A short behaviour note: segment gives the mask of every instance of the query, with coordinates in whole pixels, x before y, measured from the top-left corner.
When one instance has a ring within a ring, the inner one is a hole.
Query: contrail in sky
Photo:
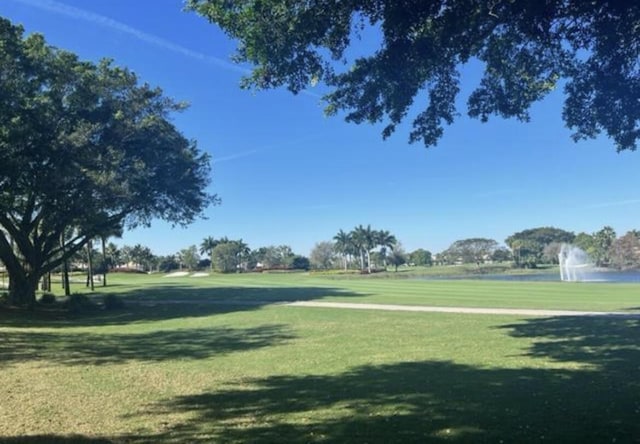
[[[609,207],[624,206],[638,204],[640,204],[640,199],[631,199],[627,200],[617,201],[597,204],[588,205],[582,208],[589,209],[605,208]]]
[[[137,39],[153,45],[182,55],[197,60],[210,63],[224,69],[246,74],[251,72],[247,69],[218,57],[210,56],[190,49],[172,42],[163,38],[150,34],[108,17],[75,7],[53,0],[10,0],[18,3],[36,8],[56,14],[87,22],[123,33],[132,36]]]
[[[260,150],[255,149],[225,156],[216,158],[215,156],[213,159],[213,163],[216,164],[222,162],[224,162],[246,157],[258,152]]]
[[[53,13],[84,21],[114,30],[134,37],[139,40],[153,45],[193,59],[209,63],[226,70],[237,72],[243,74],[250,74],[250,70],[221,58],[207,55],[202,53],[177,44],[156,35],[150,34],[128,25],[105,16],[86,10],[72,6],[53,0],[8,0]],[[305,95],[315,98],[320,98],[323,96],[308,90],[304,90],[299,93]]]

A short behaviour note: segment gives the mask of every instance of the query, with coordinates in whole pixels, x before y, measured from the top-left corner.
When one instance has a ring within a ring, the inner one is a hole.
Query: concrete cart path
[[[509,308],[481,308],[459,307],[426,306],[406,305],[380,304],[358,303],[327,302],[313,301],[300,301],[284,304],[288,306],[299,307],[333,308],[395,311],[426,312],[451,313],[476,314],[509,315],[544,316],[610,316],[633,317],[640,317],[640,313],[636,312],[607,312],[564,310],[531,309]]]

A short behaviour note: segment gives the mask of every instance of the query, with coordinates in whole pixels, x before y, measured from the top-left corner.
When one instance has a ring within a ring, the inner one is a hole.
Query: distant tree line
[[[409,253],[405,252],[395,236],[387,231],[373,229],[369,226],[359,225],[349,232],[341,230],[335,235],[332,241],[317,242],[311,253],[311,266],[318,269],[342,268],[371,272],[377,269],[386,269],[389,264],[396,267],[400,265],[415,266],[450,265],[500,263],[512,263],[515,268],[535,268],[543,264],[558,264],[558,256],[563,243],[576,245],[586,252],[596,266],[623,269],[640,268],[640,230],[632,230],[619,237],[611,226],[607,226],[593,233],[581,232],[577,234],[555,227],[540,227],[523,230],[508,237],[503,245],[493,239],[483,238],[468,238],[455,241],[446,249],[434,255],[430,251],[420,248]]]
[[[640,230],[632,230],[618,237],[613,227],[607,226],[593,233],[581,232],[577,234],[554,227],[541,227],[528,229],[512,234],[502,246],[495,239],[471,238],[458,240],[436,255],[422,247],[407,253],[394,235],[386,230],[377,230],[368,225],[358,225],[348,232],[340,229],[331,241],[321,241],[315,244],[308,257],[296,254],[286,245],[272,245],[252,249],[241,239],[205,237],[199,246],[192,245],[170,255],[155,255],[150,248],[139,244],[119,247],[113,242],[106,242],[106,235],[70,256],[69,261],[52,271],[64,275],[72,271],[86,271],[86,286],[94,286],[94,276],[99,276],[99,283],[106,286],[108,271],[157,272],[209,270],[224,273],[276,270],[338,270],[371,273],[392,267],[397,271],[400,266],[412,267],[417,266],[509,263],[518,268],[535,268],[544,264],[557,264],[562,243],[569,243],[584,249],[596,266],[623,269],[640,268]],[[51,279],[43,279],[43,289],[50,289]],[[110,236],[121,237],[122,229],[111,231]],[[69,278],[62,278],[62,284],[69,292]]]

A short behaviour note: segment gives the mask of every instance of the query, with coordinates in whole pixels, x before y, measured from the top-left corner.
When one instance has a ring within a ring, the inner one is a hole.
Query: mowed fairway
[[[294,307],[283,304],[294,301],[329,301],[448,306],[640,312],[640,285],[454,281],[417,281],[370,278],[334,279],[304,275],[255,274],[201,277],[109,276],[111,286],[104,290],[121,294],[128,303],[126,310],[75,315],[39,313],[29,316],[0,312],[0,442],[370,442],[632,442],[640,440],[640,317],[558,317],[417,313]]]

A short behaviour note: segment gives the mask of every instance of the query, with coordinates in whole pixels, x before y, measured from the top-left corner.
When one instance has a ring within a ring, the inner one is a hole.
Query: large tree
[[[395,267],[395,272],[397,272],[400,265],[406,264],[407,260],[407,255],[402,246],[396,243],[393,249],[387,258],[388,262]]]
[[[238,260],[238,245],[235,243],[230,241],[221,243],[214,247],[211,254],[212,268],[224,273],[237,272],[239,263]]]
[[[430,251],[420,248],[415,250],[409,254],[409,261],[411,265],[420,266],[433,266],[433,261],[432,254]]]
[[[620,269],[636,269],[640,267],[640,238],[637,231],[630,231],[614,241],[611,250],[611,263],[616,267]]]
[[[23,37],[23,29],[0,18],[0,186],[0,258],[10,274],[10,300],[16,304],[33,305],[38,281],[44,274],[60,265],[92,239],[120,225],[133,226],[150,223],[154,218],[161,218],[177,224],[187,224],[200,215],[205,207],[216,199],[205,190],[211,178],[208,156],[197,149],[195,142],[187,140],[170,121],[170,113],[184,109],[184,105],[165,97],[160,89],[141,84],[133,73],[104,60],[96,64],[79,60],[74,54],[48,46],[40,34]],[[74,233],[69,237],[62,235],[70,229]]]
[[[260,264],[260,268],[267,269],[274,268],[285,269],[290,267],[295,256],[290,246],[284,245],[276,246],[272,246],[262,247],[254,250],[252,256],[256,264]]]
[[[616,239],[616,232],[611,226],[606,226],[597,232],[593,233],[593,250],[592,254],[597,266],[608,266],[611,259],[612,247]]]
[[[180,259],[180,264],[190,271],[193,271],[197,269],[200,258],[198,253],[198,249],[196,245],[192,245],[179,251],[177,254]]]
[[[364,0],[346,1],[324,0],[188,0],[186,6],[220,26],[231,37],[240,41],[235,59],[254,66],[242,85],[248,88],[273,88],[285,85],[295,94],[322,80],[331,90],[325,97],[328,113],[346,112],[346,120],[353,122],[385,122],[383,137],[388,137],[409,113],[415,111],[410,142],[421,141],[427,146],[435,145],[443,133],[443,126],[453,122],[458,113],[461,68],[473,60],[483,66],[483,77],[467,99],[467,114],[485,121],[492,115],[528,121],[530,106],[558,87],[562,87],[566,98],[562,115],[575,140],[593,138],[602,132],[613,139],[617,150],[635,150],[640,136],[640,78],[638,64],[640,53],[640,2],[626,1],[542,0],[460,0],[456,1],[396,0]],[[380,31],[380,41],[354,48],[367,27]]]
[[[555,227],[540,227],[525,230],[515,233],[506,239],[505,242],[512,250],[515,264],[519,267],[530,267],[534,268],[543,261],[544,250],[546,246],[552,243],[571,243],[575,238],[575,234]]]
[[[461,260],[464,263],[474,263],[478,264],[483,263],[491,258],[491,256],[498,247],[497,241],[485,238],[471,238],[455,241],[443,254],[455,261]]]
[[[333,268],[334,261],[336,254],[335,243],[328,241],[323,241],[315,244],[311,251],[309,259],[311,264],[315,268],[324,270]]]

